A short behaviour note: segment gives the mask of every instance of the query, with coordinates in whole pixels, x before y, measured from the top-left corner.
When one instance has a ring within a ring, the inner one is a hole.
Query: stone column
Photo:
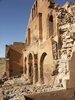
[[[27,74],[26,74],[29,80],[29,65],[28,56],[27,59]]]
[[[38,84],[42,84],[40,76],[41,75],[40,68],[40,57],[37,58],[39,58],[38,61]]]
[[[33,69],[33,84],[35,84],[35,61],[34,60],[35,60],[33,56],[33,66],[32,65]]]
[[[25,59],[23,55],[23,74],[25,74]],[[24,55],[24,54],[23,54]]]

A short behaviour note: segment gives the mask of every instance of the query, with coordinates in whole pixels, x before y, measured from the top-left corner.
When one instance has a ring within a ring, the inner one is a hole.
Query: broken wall
[[[16,42],[12,45],[8,45],[8,48],[6,48],[6,53],[7,51],[6,56],[6,71],[8,76],[13,76],[23,74],[23,56],[22,51],[24,48],[25,44],[23,43],[18,43]]]

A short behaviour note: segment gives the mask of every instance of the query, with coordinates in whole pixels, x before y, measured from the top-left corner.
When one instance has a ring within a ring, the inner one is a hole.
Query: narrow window
[[[43,39],[42,28],[42,13],[39,13],[39,39],[42,40]]]
[[[35,16],[35,4],[34,6],[34,18]]]
[[[36,15],[37,13],[37,0],[36,2]]]
[[[49,18],[49,36],[53,35],[53,17],[52,14]]]
[[[30,34],[30,28],[28,28],[28,45],[29,45],[31,41]]]

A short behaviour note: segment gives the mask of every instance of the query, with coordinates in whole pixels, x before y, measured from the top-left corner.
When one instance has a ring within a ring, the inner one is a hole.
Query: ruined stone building
[[[65,88],[75,87],[75,66],[74,62],[75,58],[75,3],[68,2],[63,5],[62,7],[55,3],[48,0],[35,0],[35,1],[32,7],[28,24],[26,32],[26,43],[25,47],[23,51],[23,71],[25,75],[28,79],[30,79],[33,84],[48,84],[52,86],[57,86]]]
[[[57,86],[65,88],[70,88],[75,87],[75,77],[74,79],[75,73],[75,66],[74,62],[75,56],[75,3],[70,2],[66,2],[63,7],[51,1],[47,0],[35,0],[35,1],[32,7],[28,24],[26,32],[26,39],[25,43],[14,43],[11,45],[6,45],[6,59],[7,57],[6,64],[6,70],[7,76],[13,76],[17,75],[22,74],[24,73],[25,77],[29,79],[30,80],[32,84],[43,84],[50,85],[53,87],[57,87]]]
[[[11,45],[6,45],[6,73],[9,77],[17,75],[23,75],[18,79],[19,78],[15,78],[12,80],[14,84],[13,88],[14,88],[15,84],[18,86],[19,86],[19,82],[21,86],[12,90],[12,89],[5,95],[14,94],[15,98],[16,96],[16,95],[20,94],[20,96],[23,96],[25,100],[75,100],[75,3],[73,2],[67,2],[62,6],[59,5],[53,2],[51,1],[53,0],[35,0],[35,1],[31,9],[30,16],[28,24],[26,31],[25,43],[17,43],[15,42]],[[17,83],[17,79],[19,80]],[[21,80],[22,82],[21,84],[20,82]],[[14,81],[15,79],[16,81],[16,82]],[[17,99],[12,99],[15,100]],[[23,88],[22,86],[23,84]]]
[[[19,75],[23,74],[23,55],[22,50],[24,49],[25,45],[25,43],[18,42],[14,42],[14,43],[10,45],[6,45],[6,55],[5,53],[6,61],[6,73],[8,77]]]

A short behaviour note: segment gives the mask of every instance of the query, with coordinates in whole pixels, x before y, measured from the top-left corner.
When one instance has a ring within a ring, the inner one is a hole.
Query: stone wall
[[[57,29],[57,20],[56,20],[57,18],[55,10],[51,9],[50,11],[48,8],[50,4],[48,1],[37,0],[37,12],[34,17],[33,19],[32,16],[32,11],[36,4],[36,1],[35,1],[33,6],[32,7],[29,20],[26,33],[27,46],[26,46],[24,51],[23,54],[23,62],[24,72],[29,79],[29,72],[32,73],[33,79],[32,77],[33,83],[41,84],[39,83],[49,84],[53,84],[54,75],[52,78],[52,76],[53,64],[53,58],[52,54],[53,56],[52,49],[52,41],[50,36],[55,33],[56,35]],[[54,33],[51,33],[51,27],[49,27],[49,21],[51,14],[52,16],[53,23],[52,21],[51,25],[54,24],[53,29]],[[30,68],[29,65],[30,67],[29,57],[30,53],[32,56],[32,63]],[[28,38],[28,29],[32,30],[30,32],[30,38]],[[37,60],[35,60],[35,55],[37,55]],[[31,40],[30,44],[28,44],[29,39]],[[26,72],[25,70],[26,68]],[[36,76],[37,74],[37,77]],[[37,79],[37,82],[36,80]]]
[[[11,45],[7,45],[6,48],[6,72],[8,76],[13,76],[23,74],[23,56],[22,51],[24,48],[25,44],[23,43],[19,43],[15,42],[15,43]]]
[[[4,58],[0,58],[0,79],[1,79],[6,71],[6,59]]]

